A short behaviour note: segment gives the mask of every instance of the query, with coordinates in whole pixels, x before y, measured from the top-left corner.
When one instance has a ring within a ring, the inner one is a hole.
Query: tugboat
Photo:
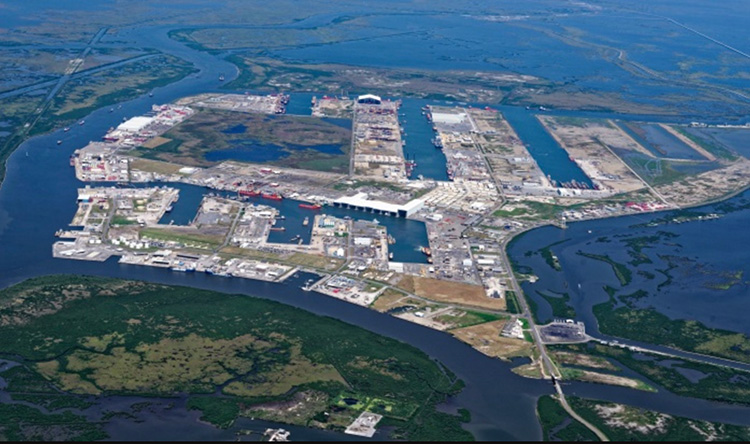
[[[261,196],[262,198],[279,201],[283,200],[283,196],[277,193],[262,193]]]

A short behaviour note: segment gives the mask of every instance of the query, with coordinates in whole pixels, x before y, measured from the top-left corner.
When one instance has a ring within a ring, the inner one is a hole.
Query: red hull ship
[[[260,195],[261,193],[257,191],[253,190],[239,190],[239,195],[244,196],[255,197]]]
[[[274,193],[273,194],[263,193],[261,196],[266,199],[281,201],[283,198],[280,194]]]
[[[299,204],[299,207],[304,209],[317,210],[322,208],[322,206],[318,204],[309,204],[301,203],[303,204]]]

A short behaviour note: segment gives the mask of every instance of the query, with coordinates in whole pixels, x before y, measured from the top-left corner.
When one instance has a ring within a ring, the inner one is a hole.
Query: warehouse
[[[398,217],[409,217],[424,207],[424,201],[419,199],[415,199],[403,205],[396,204],[375,200],[367,200],[367,193],[359,193],[354,196],[343,197],[338,199],[333,202],[334,206],[342,208],[353,209]]]

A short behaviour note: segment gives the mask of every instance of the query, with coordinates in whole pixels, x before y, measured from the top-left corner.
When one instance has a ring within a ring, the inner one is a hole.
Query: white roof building
[[[407,217],[419,211],[424,205],[424,201],[420,199],[415,199],[401,205],[375,200],[367,200],[367,193],[359,193],[354,196],[346,196],[338,199],[333,202],[334,206],[372,212],[372,213],[389,215],[399,217]]]
[[[130,119],[123,123],[116,128],[121,131],[130,132],[136,132],[140,131],[151,123],[153,122],[153,117],[139,116]]]

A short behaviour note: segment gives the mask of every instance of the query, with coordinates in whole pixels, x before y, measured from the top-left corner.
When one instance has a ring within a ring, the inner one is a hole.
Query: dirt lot
[[[630,192],[646,186],[630,169],[624,162],[610,150],[615,148],[626,149],[646,154],[649,152],[626,133],[610,121],[590,119],[564,118],[556,118],[549,116],[537,116],[540,121],[559,144],[563,147],[589,178],[604,189],[608,189],[616,193]]]
[[[506,322],[505,320],[499,320],[460,329],[452,330],[451,333],[460,340],[467,343],[482,353],[492,357],[507,358],[515,356],[529,356],[533,347],[533,344],[522,339],[509,338],[503,337],[500,334]]]
[[[505,310],[506,306],[505,299],[494,299],[487,296],[483,287],[478,285],[428,278],[406,275],[398,282],[397,287],[413,293],[417,295],[437,302],[479,307],[488,309]]]

